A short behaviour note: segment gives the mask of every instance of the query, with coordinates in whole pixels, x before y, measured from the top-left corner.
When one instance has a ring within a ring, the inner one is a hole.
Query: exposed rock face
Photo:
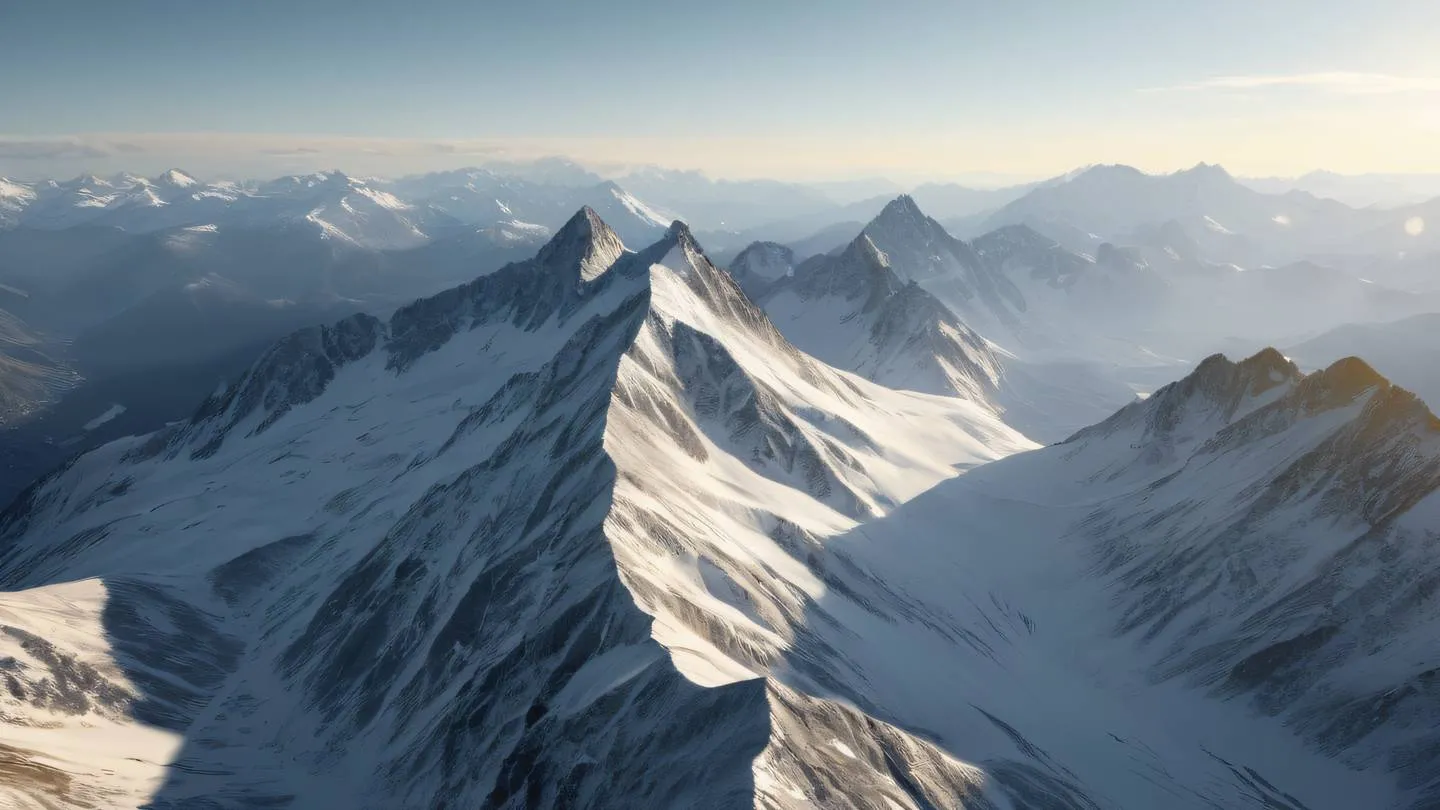
[[[809,806],[815,795],[866,808],[888,795],[907,808],[951,800],[951,788],[983,794],[976,771],[899,728],[766,676],[805,613],[806,592],[764,573],[783,558],[949,474],[948,463],[991,458],[1029,444],[994,420],[848,378],[794,349],[678,223],[656,244],[632,254],[591,210],[581,211],[534,258],[398,310],[388,321],[362,315],[285,337],[229,389],[205,402],[189,422],[93,451],[31,487],[0,520],[0,706],[31,751],[99,724],[128,741],[71,778],[70,797],[159,807],[306,806],[678,807]],[[867,432],[913,410],[928,429],[882,449]],[[55,792],[40,783],[0,789],[23,806],[51,801]],[[867,762],[857,782],[852,757],[817,751],[819,733],[833,734]],[[714,650],[679,662],[651,637],[683,650],[689,637],[710,639]],[[673,568],[699,558],[704,576],[692,582]],[[751,605],[738,618],[710,593]]]

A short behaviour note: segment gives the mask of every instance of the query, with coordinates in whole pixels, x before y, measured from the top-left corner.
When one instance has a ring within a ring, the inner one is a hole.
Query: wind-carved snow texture
[[[1364,543],[1335,544],[1328,587],[1393,611],[1392,655],[1368,654],[1353,639],[1385,643],[1366,614],[1321,615],[1338,601],[1282,606],[1289,582],[1308,582],[1299,538],[1361,515],[1398,531],[1437,525],[1426,470],[1433,417],[1349,365],[1319,384],[1264,356],[1232,374],[1222,360],[1065,444],[1003,458],[1036,447],[976,401],[896,391],[834,368],[795,348],[678,223],[656,244],[632,253],[587,209],[563,226],[538,256],[378,319],[363,316],[291,335],[184,425],[95,450],[35,485],[0,519],[0,775],[0,795],[16,806],[339,807],[1186,808],[1403,806],[1426,795],[1431,728],[1397,713],[1341,738],[1313,725],[1329,698],[1357,707],[1397,683],[1414,685],[1395,706],[1431,710],[1423,560],[1434,539],[1398,549],[1376,534],[1371,569],[1342,561]],[[1272,539],[1252,550],[1271,577],[1246,577],[1199,542],[1227,516],[1232,491],[1267,504]],[[1184,528],[1158,535],[1137,516],[1170,487]],[[1327,477],[1352,444],[1390,436],[1374,464]],[[1282,663],[1307,656],[1337,665],[1307,691]],[[1315,624],[1341,631],[1285,647],[1280,668],[1253,656]],[[1203,583],[1218,569],[1252,602],[1207,603]],[[1373,492],[1373,481],[1398,493],[1350,504],[1325,492]],[[1290,450],[1322,444],[1355,430],[1309,463]],[[1310,523],[1289,525],[1298,504],[1315,510]],[[1303,472],[1244,478],[1280,464]],[[1413,590],[1377,588],[1410,576]]]
[[[104,804],[174,807],[616,806],[730,807],[754,804],[812,806],[787,780],[822,783],[857,806],[977,782],[979,776],[936,749],[860,712],[762,680],[717,651],[708,666],[730,675],[697,685],[657,643],[625,582],[642,585],[657,561],[640,552],[663,541],[662,526],[630,536],[623,526],[645,516],[618,506],[640,495],[631,482],[668,472],[609,446],[656,439],[680,455],[731,452],[707,487],[671,478],[711,520],[725,519],[726,504],[705,501],[721,489],[750,535],[782,525],[739,485],[763,481],[813,536],[836,531],[952,473],[949,463],[975,464],[1029,444],[970,406],[893,393],[828,369],[789,346],[679,225],[657,246],[632,254],[588,210],[571,221],[536,258],[398,311],[387,323],[363,315],[293,335],[274,346],[240,382],[202,406],[190,423],[91,452],[30,489],[5,516],[0,561],[4,586],[5,746],[9,756],[41,776],[3,788],[21,806]],[[652,351],[686,376],[656,422],[625,405],[636,369]],[[682,596],[660,620],[677,629],[707,610]],[[866,436],[895,418],[913,424],[901,442]],[[853,756],[886,766],[852,784]],[[752,573],[757,586],[780,588],[798,619],[803,598]],[[807,728],[837,743],[811,757]],[[710,588],[726,577],[724,560],[705,567]],[[771,638],[755,648],[776,661],[782,646]],[[616,559],[639,561],[642,571],[617,571]]]
[[[165,662],[176,698],[163,706],[164,722],[134,714],[187,737],[152,804],[156,806],[249,806],[734,806],[751,793],[750,764],[768,737],[765,691],[759,682],[704,689],[683,678],[649,637],[649,623],[620,584],[602,531],[615,471],[600,447],[617,361],[646,315],[649,292],[641,267],[596,274],[597,260],[618,258],[613,240],[589,238],[590,219],[581,215],[537,262],[511,267],[461,290],[402,309],[387,325],[357,319],[278,344],[232,391],[173,434],[130,448],[113,444],[35,489],[7,516],[6,589],[41,587],[66,575],[105,577],[105,629],[121,669],[151,704],[161,692],[139,681],[139,672]],[[28,656],[15,659],[22,712],[44,698],[45,672]],[[94,536],[41,546],[20,539],[75,520],[102,526]],[[194,651],[195,639],[213,638],[228,654],[215,660]],[[195,665],[172,657],[182,636]],[[195,613],[194,629],[176,623],[177,609]],[[101,486],[94,493],[66,490],[76,480]],[[137,510],[146,496],[172,500]],[[251,464],[243,479],[224,472]]]
[[[1440,800],[1440,660],[1433,634],[1440,616],[1434,555],[1440,535],[1440,423],[1414,395],[1392,385],[1362,361],[1351,357],[1303,378],[1290,362],[1271,349],[1237,365],[1211,357],[1188,379],[1070,441],[1079,459],[1114,435],[1166,450],[1139,463],[1164,469],[1139,499],[1132,494],[1096,510],[1085,522],[1085,534],[1098,542],[1099,562],[1123,587],[1118,629],[1141,638],[1155,657],[1153,677],[1180,679],[1284,721],[1318,748],[1349,765],[1394,772],[1401,788],[1418,792],[1420,805]],[[1196,491],[1205,492],[1209,503],[1197,502]]]
[[[917,595],[947,593],[957,627],[969,627],[990,646],[961,669],[939,643],[893,637],[886,652],[858,658],[870,694],[928,694],[945,682],[993,719],[1033,765],[1064,767],[1099,807],[1430,807],[1440,800],[1435,628],[1440,612],[1432,582],[1440,505],[1440,422],[1416,400],[1352,357],[1307,377],[1272,349],[1240,363],[1209,357],[1192,375],[1058,446],[996,462],[942,486],[829,546],[832,552],[871,553],[867,567],[891,586]],[[946,750],[1004,780],[986,752],[1006,747],[931,703],[928,716]],[[902,673],[885,658],[924,654],[932,673]],[[1098,763],[1124,751],[1130,763]]]

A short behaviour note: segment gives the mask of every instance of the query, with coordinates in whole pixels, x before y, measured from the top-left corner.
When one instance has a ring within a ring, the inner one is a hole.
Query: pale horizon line
[[[143,170],[86,167],[62,172],[0,172],[11,180],[31,181],[129,173],[145,176],[176,168],[202,179],[252,181],[338,170],[352,177],[397,178],[482,167],[501,162],[527,164],[554,159],[566,160],[607,180],[635,171],[649,169],[697,174],[712,181],[769,180],[799,184],[888,182],[903,186],[928,183],[952,183],[982,190],[1039,182],[1076,174],[1098,166],[1125,166],[1152,176],[1165,176],[1208,165],[1225,167],[1221,161],[1173,162],[1167,167],[1110,161],[1085,162],[1068,168],[1031,172],[978,167],[962,169],[894,169],[857,167],[855,171],[787,177],[765,172],[719,172],[702,167],[669,165],[655,161],[588,158],[574,153],[574,147],[589,140],[601,143],[624,139],[391,138],[343,135],[288,135],[224,132],[167,133],[104,133],[40,136],[0,135],[0,167],[19,164],[125,162],[127,157],[159,168]],[[1234,178],[1246,180],[1296,180],[1312,174],[1325,173],[1346,177],[1423,177],[1440,175],[1440,170],[1340,172],[1319,167],[1299,172],[1230,172]],[[444,164],[389,171],[347,171],[338,167],[380,158],[413,159]],[[190,170],[184,166],[186,159],[201,163],[216,161],[262,164],[267,168]],[[767,140],[763,138],[725,138],[726,143]]]

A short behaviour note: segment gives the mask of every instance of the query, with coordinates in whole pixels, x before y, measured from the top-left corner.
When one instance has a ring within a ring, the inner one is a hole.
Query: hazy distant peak
[[[887,203],[875,220],[875,222],[901,220],[915,221],[925,219],[926,215],[922,212],[913,197],[908,194],[902,194]]]
[[[93,174],[79,176],[69,184],[73,187],[82,188],[92,187],[113,188],[113,184]]]
[[[1126,180],[1147,177],[1145,173],[1135,167],[1124,164],[1094,164],[1075,174],[1070,180],[1124,179]]]
[[[188,188],[197,185],[198,181],[194,177],[183,171],[175,168],[171,168],[155,178],[155,184],[176,188]]]
[[[730,262],[729,270],[749,296],[756,299],[772,284],[779,280],[793,275],[797,262],[795,253],[790,247],[774,242],[758,241],[750,244]]]
[[[1210,164],[1202,161],[1189,169],[1183,170],[1176,173],[1176,175],[1229,180],[1233,179],[1229,172],[1219,164]]]
[[[482,165],[488,171],[518,177],[529,182],[545,185],[572,186],[583,186],[599,182],[602,178],[568,158],[558,157],[544,157],[533,160],[525,161],[488,161]]]
[[[1026,222],[1004,225],[975,238],[972,243],[975,248],[982,251],[987,246],[999,243],[1004,243],[1038,249],[1050,249],[1058,247],[1058,243],[1038,231]]]
[[[738,254],[733,264],[744,264],[761,257],[782,259],[793,264],[794,258],[794,251],[789,247],[783,244],[771,241],[757,241],[751,243]]]

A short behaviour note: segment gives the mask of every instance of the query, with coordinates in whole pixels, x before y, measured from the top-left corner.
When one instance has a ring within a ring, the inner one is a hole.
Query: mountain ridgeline
[[[557,225],[534,255],[400,307],[386,317],[363,313],[289,333],[184,420],[80,454],[24,491],[0,517],[0,796],[15,807],[914,808],[1424,808],[1440,801],[1436,552],[1440,529],[1440,424],[1422,403],[1355,358],[1307,375],[1272,349],[1235,364],[1218,355],[1140,401],[1064,353],[1080,320],[1046,322],[1067,301],[1152,294],[1153,265],[1075,252],[1018,225],[966,243],[901,197],[839,251],[801,258],[781,244],[755,244],[722,270],[678,221],[635,250],[590,206]],[[444,178],[482,188],[482,176]]]

